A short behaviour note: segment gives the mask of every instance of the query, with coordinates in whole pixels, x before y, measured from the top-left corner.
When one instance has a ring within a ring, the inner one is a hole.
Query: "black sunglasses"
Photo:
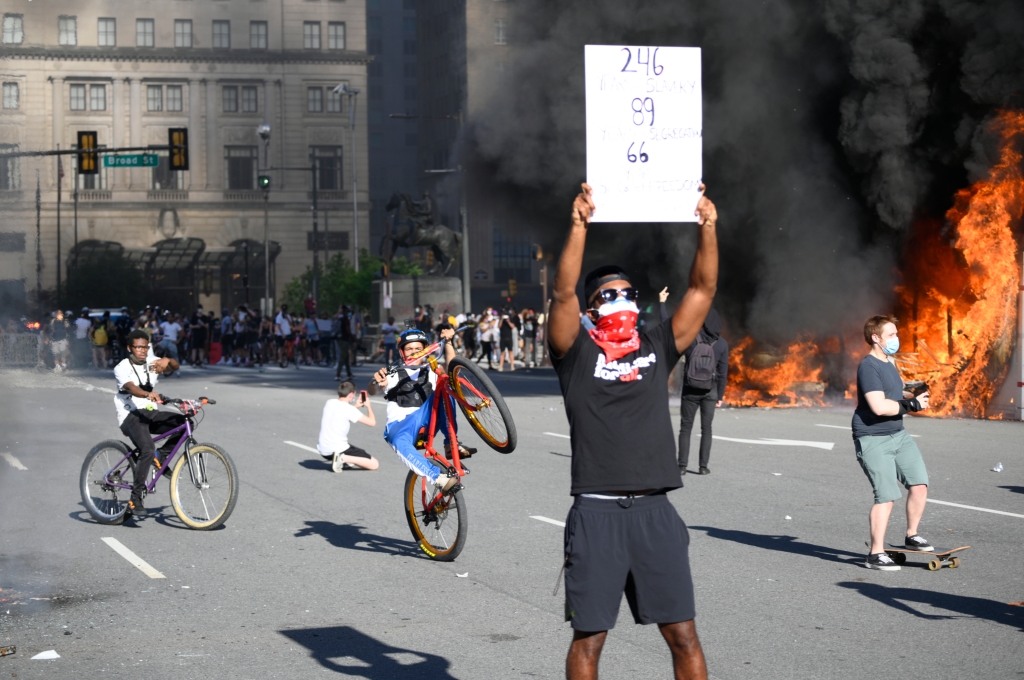
[[[635,288],[628,288],[620,289],[608,288],[598,291],[592,301],[592,304],[597,303],[599,299],[606,303],[611,303],[621,297],[630,302],[637,302],[639,295],[639,291]]]

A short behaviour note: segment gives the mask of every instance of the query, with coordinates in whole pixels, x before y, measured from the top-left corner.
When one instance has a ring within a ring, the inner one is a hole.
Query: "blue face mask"
[[[898,337],[892,337],[886,342],[883,347],[879,342],[879,345],[885,355],[889,356],[894,355],[899,349],[900,345]]]

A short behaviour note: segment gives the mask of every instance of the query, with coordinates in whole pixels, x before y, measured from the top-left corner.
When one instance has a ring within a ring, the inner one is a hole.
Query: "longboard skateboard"
[[[904,546],[890,544],[884,551],[899,565],[903,565],[907,560],[908,554],[925,556],[931,558],[927,565],[929,570],[935,571],[944,566],[951,568],[956,568],[961,564],[958,556],[949,557],[954,553],[968,549],[971,546],[965,546],[954,548],[936,548],[931,552],[909,549]]]

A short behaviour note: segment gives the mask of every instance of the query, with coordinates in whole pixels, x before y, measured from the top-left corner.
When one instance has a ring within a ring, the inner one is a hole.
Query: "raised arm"
[[[580,309],[576,288],[581,273],[587,230],[595,206],[591,198],[592,188],[584,182],[581,193],[576,197],[573,205],[571,226],[557,266],[548,321],[549,345],[554,356],[561,357],[573,346],[580,328]]]
[[[718,254],[716,230],[717,214],[715,206],[707,197],[702,195],[696,209],[700,229],[698,250],[695,256],[690,273],[689,286],[672,318],[672,327],[678,352],[683,352],[693,341],[699,331],[710,308],[716,291],[718,270]],[[701,194],[706,188],[701,184]]]

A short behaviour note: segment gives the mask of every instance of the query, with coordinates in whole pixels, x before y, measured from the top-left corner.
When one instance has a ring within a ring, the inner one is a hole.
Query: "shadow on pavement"
[[[1024,486],[1001,486],[997,488],[999,488],[1008,490],[1014,493],[1024,494]]]
[[[844,550],[798,541],[795,536],[772,535],[766,535],[734,530],[728,530],[711,527],[691,526],[688,529],[705,531],[709,537],[732,541],[754,547],[813,557],[846,564],[865,560],[865,555]]]
[[[321,536],[334,546],[348,549],[387,553],[394,555],[408,555],[425,557],[419,550],[417,544],[409,540],[403,540],[367,533],[363,527],[355,524],[338,524],[327,521],[306,521],[306,528],[299,530],[294,536],[299,538],[315,535]]]
[[[891,587],[865,582],[839,582],[838,586],[856,591],[869,598],[922,619],[935,620],[958,619],[967,617],[981,619],[1016,627],[1024,631],[1024,608],[1011,606],[1005,603],[976,597],[964,596],[915,588]],[[951,615],[925,614],[911,607],[908,603],[920,603],[956,613]]]
[[[332,463],[331,461],[323,459],[316,459],[310,458],[298,462],[298,465],[307,469],[319,471],[329,471],[333,472]]]
[[[282,634],[310,651],[311,656],[325,668],[350,677],[366,678],[370,680],[410,680],[455,678],[449,672],[450,662],[441,656],[392,646],[362,633],[348,626],[283,630]]]

